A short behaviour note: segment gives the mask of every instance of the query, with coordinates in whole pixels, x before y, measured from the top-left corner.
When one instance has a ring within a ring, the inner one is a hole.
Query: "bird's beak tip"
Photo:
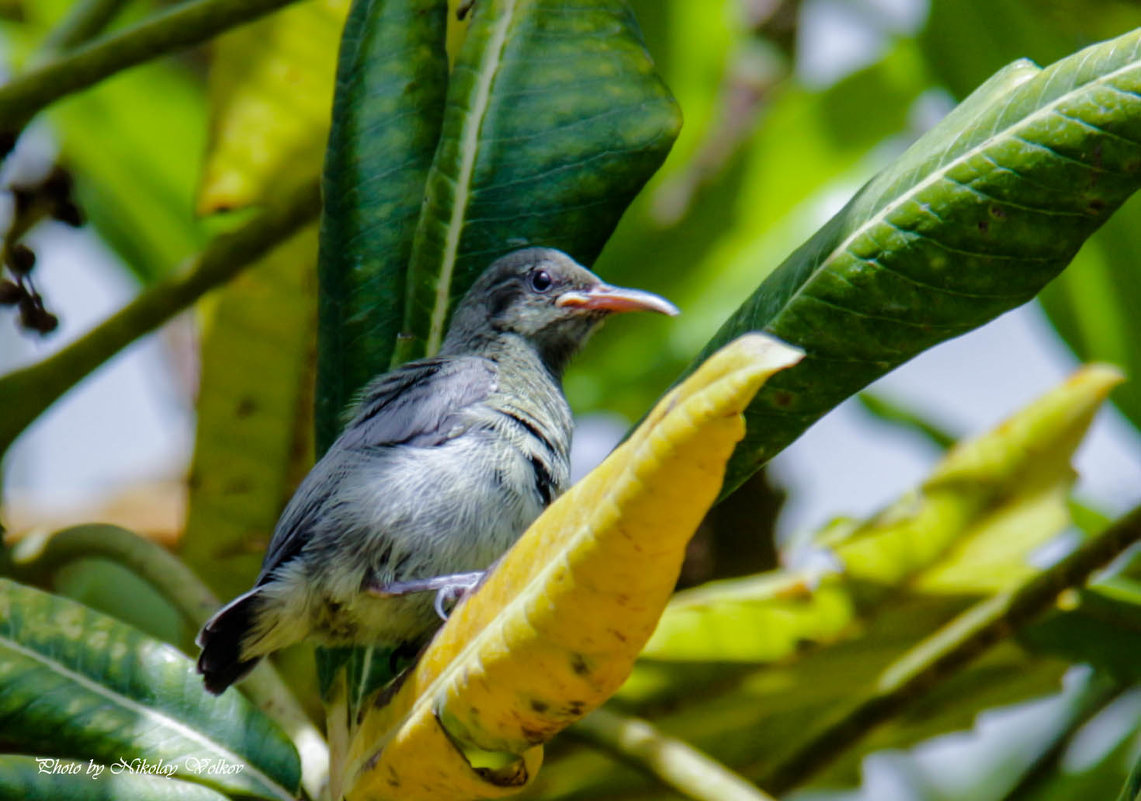
[[[614,286],[601,283],[588,290],[566,292],[555,301],[558,306],[615,312],[642,311],[651,311],[675,317],[680,313],[676,306],[660,296],[640,290]]]

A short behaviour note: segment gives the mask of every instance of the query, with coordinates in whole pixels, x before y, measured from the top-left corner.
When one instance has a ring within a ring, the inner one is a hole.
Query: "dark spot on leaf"
[[[1100,198],[1095,198],[1090,200],[1087,207],[1090,213],[1094,215],[1098,215],[1106,209],[1106,202]]]
[[[566,708],[568,716],[580,716],[584,713],[586,705],[585,702],[579,701],[570,701]]]
[[[532,745],[538,744],[544,742],[545,738],[545,733],[541,730],[523,726],[521,730],[525,740]]]
[[[572,655],[570,662],[572,669],[576,675],[583,676],[588,675],[590,671],[585,659],[581,654],[576,653]]]
[[[222,489],[223,494],[240,494],[248,492],[252,490],[252,481],[246,477],[240,477],[227,482]]]
[[[536,712],[541,714],[545,712],[549,709],[549,705],[542,701],[535,699],[530,702],[531,709]]]
[[[775,391],[772,396],[774,405],[781,408],[786,408],[791,406],[794,398],[793,394],[787,391],[779,390],[781,391]]]
[[[989,229],[989,223],[986,219],[978,221],[977,226],[979,231],[984,234],[988,233]]]
[[[628,641],[628,638],[620,631],[616,629],[610,629],[610,631],[619,641],[624,643]]]
[[[235,413],[238,418],[245,418],[251,415],[257,411],[258,407],[257,401],[253,397],[246,396],[241,398],[236,408]]]
[[[991,206],[989,209],[990,216],[997,220],[1004,220],[1007,216],[1005,210],[998,206]]]

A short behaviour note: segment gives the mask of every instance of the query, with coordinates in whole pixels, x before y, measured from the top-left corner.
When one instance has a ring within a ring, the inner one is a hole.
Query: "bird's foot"
[[[415,580],[393,582],[382,585],[372,585],[367,588],[369,593],[382,598],[397,597],[410,594],[435,591],[434,609],[442,620],[446,620],[448,616],[444,606],[452,605],[477,586],[486,574],[482,571],[466,573],[460,573]]]

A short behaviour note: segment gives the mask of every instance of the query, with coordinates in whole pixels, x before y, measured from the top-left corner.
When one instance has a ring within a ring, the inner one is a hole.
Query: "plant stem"
[[[76,0],[62,21],[45,37],[37,55],[37,60],[45,60],[57,54],[68,51],[100,34],[129,0]]]
[[[0,455],[33,420],[64,393],[127,345],[162,324],[197,300],[208,291],[224,283],[288,238],[306,223],[316,218],[320,208],[319,184],[314,182],[304,186],[280,204],[270,207],[240,229],[216,236],[187,268],[155,285],[79,339],[38,363],[0,377],[0,406],[5,412],[0,419]]]
[[[30,534],[16,542],[11,553],[14,577],[23,582],[44,585],[62,566],[81,559],[100,558],[112,561],[130,570],[155,588],[192,628],[198,629],[220,604],[206,586],[175,556],[159,545],[118,526],[103,524],[89,524],[71,527],[51,534]]]
[[[39,111],[65,95],[87,88],[120,71],[154,58],[201,43],[230,28],[249,22],[295,0],[187,0],[124,31],[106,36],[42,64],[19,76],[0,88],[0,132],[14,135]]]
[[[725,766],[681,740],[666,736],[646,721],[619,714],[604,707],[598,709],[567,730],[569,734],[613,755],[687,797],[699,801],[772,801],[771,797]]]
[[[1094,572],[1141,538],[1141,506],[1100,533],[1087,540],[1060,562],[1028,579],[1019,586],[978,603],[905,654],[882,673],[876,687],[835,720],[815,733],[765,773],[760,783],[778,796],[806,781],[877,726],[894,717],[943,678],[948,677],[1015,630],[1048,609],[1061,591],[1082,583]]]
[[[83,559],[103,558],[124,566],[158,591],[194,630],[200,628],[219,605],[218,600],[198,577],[179,559],[161,546],[121,527],[104,524],[90,524],[72,527],[47,535],[30,535],[17,542],[10,553],[14,578],[29,583],[45,584],[61,566]],[[282,726],[296,745],[302,761],[302,780],[309,797],[316,798],[327,779],[328,751],[319,732],[309,719],[291,691],[271,665],[263,661],[239,686],[244,695]]]

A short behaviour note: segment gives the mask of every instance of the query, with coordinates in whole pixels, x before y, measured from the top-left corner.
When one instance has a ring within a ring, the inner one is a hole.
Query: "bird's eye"
[[[536,292],[543,293],[550,289],[553,284],[553,280],[550,275],[546,270],[539,269],[531,272],[529,278],[530,288]]]

